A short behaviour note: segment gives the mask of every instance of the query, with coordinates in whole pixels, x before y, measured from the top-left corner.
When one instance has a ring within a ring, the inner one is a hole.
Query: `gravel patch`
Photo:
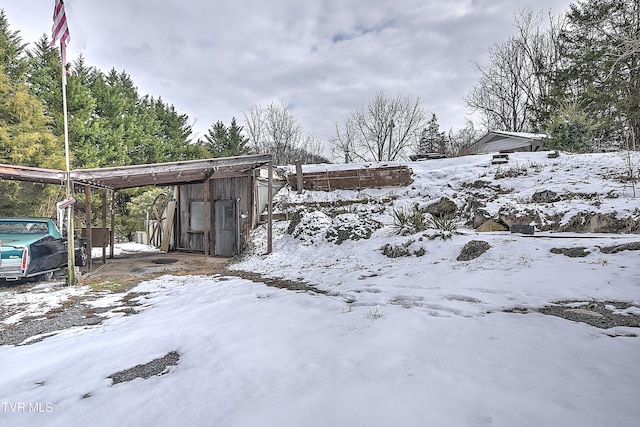
[[[132,315],[138,313],[142,305],[138,299],[145,296],[148,292],[130,292],[123,295],[121,299],[113,305],[99,306],[91,305],[90,301],[99,299],[101,295],[75,296],[66,301],[59,307],[54,308],[43,314],[37,316],[25,317],[15,324],[6,324],[0,323],[0,345],[24,345],[33,344],[72,327],[87,327],[101,324],[106,318],[104,313],[112,313],[124,315]],[[6,318],[8,313],[0,312],[0,320]]]
[[[153,376],[158,376],[163,375],[169,372],[169,367],[178,365],[180,355],[177,351],[173,351],[160,358],[155,359],[145,364],[137,365],[133,367],[113,374],[107,377],[113,381],[112,385],[124,382],[128,382],[138,378],[147,379]]]
[[[77,301],[65,308],[52,310],[45,314],[43,318],[31,319],[27,318],[23,319],[18,323],[13,325],[0,325],[0,345],[21,345],[32,344],[66,329],[74,327],[94,325],[101,323],[103,319],[99,317],[95,316],[95,310]]]
[[[619,327],[625,327],[640,328],[640,311],[640,306],[628,302],[612,301],[559,301],[552,305],[543,307],[539,309],[507,309],[506,312],[524,314],[536,312],[542,314],[555,316],[571,321],[584,323],[602,329],[609,329]],[[632,336],[637,337],[640,333],[640,329],[635,333],[624,334],[623,336]],[[618,333],[612,336],[620,336]]]

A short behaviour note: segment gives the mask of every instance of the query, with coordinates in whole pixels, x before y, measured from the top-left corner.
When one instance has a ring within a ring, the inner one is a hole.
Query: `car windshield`
[[[42,222],[24,221],[16,221],[8,222],[4,221],[0,223],[0,233],[7,233],[30,234],[48,234],[48,229],[47,224]]]

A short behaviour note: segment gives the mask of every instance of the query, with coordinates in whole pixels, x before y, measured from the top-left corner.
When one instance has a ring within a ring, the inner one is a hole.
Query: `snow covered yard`
[[[639,337],[611,337],[604,330],[550,316],[496,312],[482,315],[455,315],[446,305],[482,305],[482,301],[464,300],[461,290],[453,289],[441,302],[446,316],[434,316],[432,310],[409,309],[399,305],[347,305],[342,298],[277,289],[231,277],[165,277],[137,286],[143,308],[137,315],[113,317],[94,327],[69,329],[33,345],[0,347],[1,361],[0,395],[3,425],[241,425],[537,425],[635,425],[640,414],[637,402],[640,374],[638,370]],[[180,354],[179,362],[164,375],[112,385],[110,374],[159,358],[174,350]]]
[[[606,248],[639,242],[638,235],[536,233],[534,238],[505,232],[481,233],[462,227],[447,240],[420,233],[402,236],[392,234],[390,208],[426,204],[443,193],[454,199],[464,184],[482,178],[495,184],[483,161],[473,165],[458,159],[413,165],[417,180],[411,188],[353,192],[278,194],[283,200],[312,202],[373,196],[393,201],[382,210],[368,202],[336,217],[310,212],[307,230],[288,235],[289,220],[275,223],[273,253],[264,256],[264,228],[255,232],[255,250],[233,265],[227,275],[165,276],[139,284],[126,295],[110,293],[92,294],[88,288],[46,288],[24,295],[1,292],[2,310],[19,303],[30,316],[43,316],[74,298],[91,307],[120,307],[124,298],[132,311],[99,310],[100,324],[71,327],[26,345],[0,345],[0,423],[13,426],[53,425],[372,426],[407,425],[496,426],[635,426],[640,418],[640,328],[633,326],[598,327],[539,312],[545,307],[590,318],[601,316],[599,310],[635,322],[640,318],[640,251],[627,250],[611,253]],[[600,194],[617,191],[618,198],[604,198],[593,208],[631,216],[639,203],[628,195],[628,188],[593,173],[593,158],[576,157],[561,165],[570,170],[571,179],[552,180],[557,166],[529,153],[524,161],[536,162],[535,172],[521,179],[507,178],[513,191],[500,196],[518,201],[543,183],[560,194],[565,186],[584,187]],[[323,237],[339,217],[343,224],[364,215],[383,224],[366,238],[335,243]],[[320,292],[294,292],[235,277],[233,269],[304,282]],[[457,261],[461,248],[472,239],[486,241],[490,248],[477,259]],[[575,209],[589,203],[581,199],[573,203],[546,203],[549,210]],[[407,249],[407,256],[391,258],[380,249],[386,245]],[[614,176],[616,158],[607,156],[599,168]],[[555,249],[580,249],[584,256],[570,257]],[[21,314],[14,313],[2,322],[19,322]],[[494,197],[488,211],[499,209],[500,199]],[[155,375],[141,374],[160,364]],[[142,378],[114,380],[139,373]]]

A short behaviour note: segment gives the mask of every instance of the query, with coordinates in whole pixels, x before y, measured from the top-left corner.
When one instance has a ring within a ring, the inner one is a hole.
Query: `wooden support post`
[[[297,194],[301,194],[303,191],[303,185],[304,185],[303,181],[302,162],[298,159],[295,163],[296,170],[297,186]]]
[[[204,251],[204,255],[208,256],[212,255],[211,243],[212,229],[212,222],[211,217],[213,213],[213,209],[209,208],[210,202],[210,185],[211,181],[209,179],[203,183],[203,189],[204,229],[203,241]]]
[[[273,232],[272,228],[273,210],[273,168],[272,161],[270,161],[268,167],[268,213],[267,236],[267,254],[270,254],[272,251],[272,236]]]
[[[85,217],[86,239],[87,261],[87,265],[88,271],[92,271],[93,266],[92,259],[92,242],[93,244],[92,235],[92,221],[91,223],[92,215],[91,192],[91,186],[84,186],[85,194]]]
[[[115,240],[115,192],[113,189],[111,192],[111,197],[110,220],[110,225],[111,227],[109,235],[110,255],[111,260],[114,258]]]
[[[171,238],[173,230],[174,217],[176,209],[176,202],[172,200],[168,202],[167,207],[166,223],[163,232],[162,236],[161,249],[164,253],[169,253]]]
[[[101,193],[101,198],[102,206],[101,211],[102,233],[103,240],[102,243],[102,265],[106,264],[106,251],[107,233],[107,229],[106,225],[107,221],[107,190],[103,189]]]

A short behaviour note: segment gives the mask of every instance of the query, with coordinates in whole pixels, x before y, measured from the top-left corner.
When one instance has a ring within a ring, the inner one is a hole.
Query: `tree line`
[[[88,64],[81,56],[66,65],[68,127],[71,169],[110,167],[274,152],[276,165],[299,160],[308,163],[328,162],[322,155],[322,145],[318,139],[303,133],[289,108],[275,103],[267,107],[251,107],[245,114],[249,133],[233,117],[229,125],[217,120],[202,138],[196,139],[189,117],[161,98],[140,94],[130,75],[114,68],[106,73]],[[59,49],[50,47],[47,35],[43,35],[30,49],[22,39],[19,30],[12,30],[4,10],[0,9],[0,163],[65,170],[64,129],[62,105],[62,71]],[[0,181],[0,216],[55,216],[55,202],[64,198],[64,189],[39,184],[8,181]],[[116,196],[116,208],[121,215],[121,234],[130,235],[139,225],[126,225],[129,211],[133,208],[130,201],[145,200],[146,188],[122,190]],[[101,201],[97,199],[94,203],[98,212]],[[76,209],[82,211],[83,203],[77,203]],[[76,199],[81,202],[83,195],[78,193]]]
[[[640,3],[636,0],[579,0],[572,4],[566,14],[558,16],[525,8],[514,14],[515,35],[489,47],[487,62],[474,64],[479,78],[465,99],[466,106],[478,116],[478,124],[468,121],[461,130],[445,132],[440,130],[435,113],[430,117],[418,98],[400,95],[390,96],[381,91],[367,103],[358,107],[341,122],[336,123],[335,134],[331,141],[335,157],[346,161],[375,160],[403,160],[412,152],[417,154],[434,152],[454,156],[466,153],[469,146],[484,132],[492,130],[547,134],[545,144],[548,148],[577,152],[595,152],[625,149],[637,151],[640,132]]]
[[[620,149],[637,150],[640,127],[640,3],[636,0],[577,0],[563,17],[523,8],[515,17],[516,35],[490,47],[487,64],[475,64],[481,78],[471,90],[466,100],[468,106],[479,114],[484,128],[523,132],[548,133],[552,138],[546,145],[553,148],[577,152],[604,151]]]
[[[379,90],[365,103],[358,105],[336,124],[328,143],[334,160],[347,162],[406,160],[410,154],[436,152],[452,156],[459,155],[484,132],[491,130],[545,133],[553,138],[545,142],[548,147],[577,152],[612,150],[622,148],[637,149],[640,123],[640,5],[636,0],[577,0],[563,16],[523,9],[514,16],[515,35],[489,47],[487,62],[475,64],[479,77],[464,101],[478,118],[478,124],[470,121],[460,130],[440,131],[436,114],[427,111],[419,97],[399,93],[394,95]],[[324,156],[324,142],[301,128],[288,105],[274,102],[266,106],[254,105],[243,111],[242,125],[233,117],[229,125],[220,120],[214,122],[202,138],[195,139],[189,118],[162,99],[140,94],[131,77],[124,71],[111,70],[104,72],[90,65],[81,56],[67,65],[67,96],[72,169],[139,164],[272,152],[276,164],[329,162]],[[0,9],[0,163],[64,169],[63,129],[60,55],[44,34],[29,50],[17,31],[11,29],[4,11]],[[56,191],[42,186],[4,182],[0,183],[0,211],[6,214],[33,211],[33,200],[41,200],[36,213],[48,214],[59,196]],[[143,190],[122,193],[119,206],[123,206]]]

